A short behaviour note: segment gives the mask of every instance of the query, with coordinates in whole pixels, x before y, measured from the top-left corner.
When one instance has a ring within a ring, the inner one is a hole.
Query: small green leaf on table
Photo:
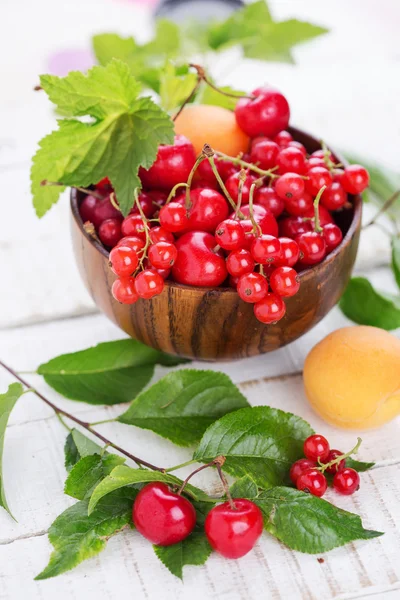
[[[88,349],[73,353],[61,355],[38,367],[37,372],[43,376],[46,382],[58,392],[70,399],[86,402],[92,404],[104,404],[111,405],[131,401],[150,381],[154,372],[154,365],[158,364],[168,366],[173,366],[187,361],[167,355],[148,347],[133,339],[125,339],[116,341],[103,343]]]
[[[169,546],[154,546],[154,550],[157,556],[173,575],[181,579],[183,578],[183,567],[186,565],[194,565],[199,566],[205,564],[212,551],[204,532],[195,531],[188,537],[180,543]]]
[[[223,469],[235,477],[250,476],[258,486],[265,489],[288,481],[288,476],[291,464],[303,455],[303,441],[314,432],[309,424],[299,417],[283,411],[265,406],[261,407],[244,408],[224,416],[209,427],[203,436],[193,458],[202,462],[207,463],[217,456],[222,455],[227,457]]]
[[[13,383],[8,388],[7,392],[3,394],[0,394],[0,506],[2,507],[12,516],[6,499],[2,469],[4,446],[4,442],[6,429],[10,415],[17,401],[24,392],[23,386],[19,383]]]
[[[94,489],[104,478],[110,474],[115,467],[124,463],[125,459],[115,454],[105,454],[102,456],[98,454],[93,454],[81,458],[77,464],[71,470],[65,483],[64,492],[69,495],[79,500],[83,500],[90,497]]]
[[[359,461],[350,457],[346,459],[346,467],[352,468],[356,470],[358,472],[364,472],[372,468],[375,464],[374,462],[369,462]]]
[[[343,545],[349,542],[360,539],[366,540],[381,536],[381,532],[364,529],[362,525],[361,518],[357,515],[338,508],[326,501],[310,494],[286,487],[276,487],[270,490],[262,492],[255,502],[260,508],[264,516],[265,529],[281,541],[291,549],[311,554],[318,554]]]
[[[400,327],[400,296],[396,296],[375,290],[371,283],[366,279],[362,277],[356,277],[351,279],[340,301],[339,306],[346,317],[359,324],[373,326],[388,330],[392,330]]]
[[[78,463],[81,458],[91,455],[101,453],[101,447],[76,429],[72,429],[68,435],[64,446],[65,464],[67,471],[70,471],[74,465]]]
[[[400,237],[396,237],[392,239],[392,267],[396,282],[400,290]]]
[[[259,494],[258,488],[256,484],[250,476],[246,475],[242,477],[234,482],[230,489],[230,492],[233,499],[238,498],[253,500],[257,498]]]
[[[219,372],[188,369],[170,373],[148,389],[141,393],[131,404],[127,411],[118,418],[119,422],[149,429],[181,446],[190,446],[199,440],[209,425],[226,414],[249,405],[245,398],[227,375]]]
[[[49,539],[54,548],[48,566],[34,579],[39,580],[51,578],[67,571],[73,568],[85,560],[97,555],[105,548],[108,538],[117,533],[126,526],[131,525],[132,515],[132,505],[138,491],[132,488],[126,488],[116,491],[100,502],[92,513],[88,517],[88,500],[78,502],[59,515],[50,527],[49,534]]]

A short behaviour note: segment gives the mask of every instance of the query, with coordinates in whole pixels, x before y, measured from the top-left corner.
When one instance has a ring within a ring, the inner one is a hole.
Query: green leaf
[[[129,64],[129,61],[134,59],[135,54],[139,51],[139,47],[133,37],[124,38],[116,34],[110,33],[95,35],[92,39],[93,49],[96,57],[101,66],[105,66],[114,59],[120,60]]]
[[[169,58],[175,57],[179,54],[181,46],[181,38],[180,27],[172,21],[165,19],[158,19],[156,22],[156,30],[154,38],[149,42],[141,46],[141,54],[146,58],[147,62],[154,63],[157,58],[163,62],[166,57]]]
[[[392,267],[398,287],[400,288],[400,237],[392,238]]]
[[[247,475],[239,479],[231,486],[230,491],[232,498],[242,498],[252,500],[254,500],[259,494],[257,485],[251,477]]]
[[[172,574],[181,579],[183,578],[183,567],[186,565],[194,565],[199,566],[205,564],[212,551],[204,532],[195,532],[180,543],[169,546],[154,546],[154,550],[157,556]]]
[[[12,515],[8,506],[5,493],[4,482],[2,470],[4,447],[4,442],[6,429],[11,412],[17,401],[24,392],[23,386],[19,383],[14,383],[9,386],[7,392],[3,394],[0,394],[0,506],[3,507],[12,517]]]
[[[153,375],[155,364],[171,366],[187,361],[166,355],[142,344],[131,338],[117,341],[102,343],[91,348],[73,353],[61,355],[38,367],[37,372],[43,376],[48,384],[61,394],[68,398],[93,404],[105,404],[109,405],[127,402],[131,401],[149,382]]]
[[[208,428],[192,458],[205,463],[220,455],[226,456],[224,470],[236,477],[250,476],[259,487],[266,488],[288,481],[288,475],[291,464],[302,456],[303,440],[314,432],[308,423],[302,419],[290,413],[268,407],[263,407],[244,408],[222,417]]]
[[[77,464],[82,457],[84,457],[95,454],[100,454],[102,450],[100,446],[85,436],[77,429],[72,429],[68,435],[66,440],[64,449],[65,459],[65,466],[67,471],[71,471],[72,467]]]
[[[41,76],[41,85],[62,112],[74,117],[90,117],[96,120],[89,122],[73,119],[65,119],[58,122],[60,128],[44,138],[40,143],[40,147],[33,160],[31,175],[34,204],[38,217],[43,216],[59,198],[62,188],[55,186],[42,186],[42,181],[60,182],[66,185],[88,187],[108,175],[113,185],[123,215],[128,214],[133,205],[135,189],[141,186],[138,174],[139,167],[149,168],[155,160],[159,145],[173,142],[173,124],[168,115],[149,98],[138,98],[140,87],[125,63],[113,59],[106,67],[94,66],[85,76],[80,72],[71,72],[65,78]]]
[[[156,481],[179,487],[183,483],[180,479],[170,474],[142,469],[134,469],[127,466],[117,466],[95,489],[90,499],[88,510],[90,515],[98,503],[102,498],[115,490],[140,483],[147,483]],[[185,486],[185,494],[189,495],[194,500],[202,502],[216,502],[201,490],[189,484]]]
[[[221,417],[226,414],[249,405],[245,398],[227,375],[219,372],[188,369],[171,372],[138,396],[131,404],[127,411],[118,418],[120,422],[151,430],[181,446],[189,446],[199,441],[208,426]]]
[[[198,447],[193,456],[194,459],[206,463],[221,455],[227,457],[223,469],[235,477],[250,476],[259,487],[266,488],[288,481],[289,470],[294,461],[302,456],[303,442],[313,431],[308,423],[299,417],[283,411],[267,406],[259,406],[252,408],[243,408],[227,415],[209,427],[203,436]]]
[[[34,579],[41,580],[56,576],[73,568],[85,560],[97,555],[105,548],[107,539],[131,523],[133,501],[138,491],[130,487],[117,491],[102,500],[88,517],[88,500],[80,501],[62,513],[52,524],[49,531],[49,539],[54,548],[48,566]]]
[[[102,456],[98,454],[93,454],[81,458],[77,464],[71,470],[65,484],[64,491],[67,494],[79,500],[83,500],[89,498],[94,489],[105,477],[109,475],[116,466],[121,465],[126,461],[123,458],[115,454],[106,454]]]
[[[160,92],[161,106],[167,111],[171,111],[181,105],[189,96],[195,87],[197,80],[197,74],[187,72],[180,75],[177,67],[168,61],[161,75],[160,86]]]
[[[351,279],[340,301],[339,305],[346,317],[359,324],[375,326],[387,330],[392,330],[400,327],[400,296],[395,296],[375,290],[369,281],[362,277],[356,277]]]
[[[255,502],[263,512],[266,530],[284,543],[291,549],[311,554],[315,554],[324,552],[358,539],[371,539],[381,535],[383,533],[364,529],[359,516],[337,508],[325,500],[294,489],[283,487],[277,487],[261,493]]]
[[[239,97],[236,98],[225,96],[207,85],[204,85],[200,94],[198,101],[202,104],[219,106],[233,111],[235,108],[237,103],[240,96],[247,93],[243,91],[239,91],[234,89],[229,86],[223,86],[218,89],[222,89],[221,90],[231,94],[235,94]]]
[[[346,459],[346,467],[349,467],[354,469],[359,472],[364,472],[372,468],[375,464],[374,462],[365,462],[356,460],[350,457]]]

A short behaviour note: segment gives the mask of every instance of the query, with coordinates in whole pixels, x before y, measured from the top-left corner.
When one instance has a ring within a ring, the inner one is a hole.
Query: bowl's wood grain
[[[115,278],[108,265],[108,252],[85,232],[78,210],[81,195],[73,190],[71,196],[73,245],[80,273],[96,305],[126,333],[148,345],[171,354],[204,360],[223,360],[243,358],[272,351],[297,339],[320,321],[338,301],[343,292],[351,274],[357,252],[361,223],[362,201],[360,196],[352,197],[353,208],[342,212],[337,220],[345,235],[342,244],[320,264],[301,273],[301,285],[299,293],[286,301],[287,312],[284,318],[275,325],[263,325],[254,317],[253,306],[240,300],[236,292],[230,288],[207,289],[184,286],[167,281],[164,292],[150,301],[140,300],[132,306],[121,305],[113,299],[110,289]],[[304,144],[310,153],[319,147],[318,142],[301,131],[292,129],[295,138]]]

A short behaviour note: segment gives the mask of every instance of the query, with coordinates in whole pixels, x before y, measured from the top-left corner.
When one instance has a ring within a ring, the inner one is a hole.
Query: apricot
[[[249,147],[249,138],[238,126],[234,113],[222,107],[207,105],[189,105],[184,108],[182,112],[175,121],[175,130],[176,134],[181,134],[187,137],[191,141],[195,148],[196,154],[200,154],[205,143],[209,144],[213,149],[227,154],[231,156],[235,156],[242,152],[246,153]]]
[[[330,334],[315,346],[307,356],[304,367],[304,383],[306,395],[313,409],[326,421],[341,428],[358,429],[366,429],[380,426],[400,414],[400,340],[382,329],[366,326],[353,326],[340,329]]]

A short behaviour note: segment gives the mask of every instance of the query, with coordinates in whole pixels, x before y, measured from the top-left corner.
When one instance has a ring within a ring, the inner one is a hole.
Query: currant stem
[[[242,202],[243,193],[243,189],[246,178],[246,172],[243,168],[240,172],[239,176],[238,197],[237,205],[235,213],[235,218],[238,219]]]
[[[191,187],[194,176],[198,167],[202,161],[206,159],[206,156],[202,150],[202,153],[198,156],[194,165],[189,175],[186,186],[186,210],[190,210],[191,206],[192,206],[190,194],[191,192]]]
[[[109,197],[110,202],[115,209],[120,212],[121,212],[121,210],[116,200],[116,197],[114,192],[112,192]]]
[[[142,255],[139,261],[138,266],[136,270],[136,273],[142,269],[144,261],[147,255],[147,250],[151,244],[151,240],[149,232],[149,228],[147,219],[144,213],[139,200],[139,191],[136,187],[134,194],[135,202],[144,225],[144,229],[146,238],[145,245],[142,251]]]
[[[397,190],[382,206],[375,215],[370,222],[369,222],[363,226],[363,229],[365,229],[371,226],[371,225],[375,225],[378,218],[386,212],[387,212],[400,196],[400,190]]]
[[[221,177],[216,166],[215,162],[214,155],[210,155],[212,156],[207,156],[207,157],[209,161],[213,172],[221,188],[229,202],[234,211],[236,212],[237,208],[237,207],[234,201],[226,187],[224,182]],[[242,217],[243,219],[243,214]]]
[[[251,222],[253,226],[253,232],[255,236],[259,236],[262,235],[262,231],[260,226],[256,221],[254,217],[254,209],[253,205],[254,191],[257,186],[255,182],[251,185],[250,189],[249,198],[249,214]]]
[[[90,432],[103,442],[133,461],[140,467],[146,467],[152,470],[164,473],[165,470],[143,460],[129,453],[106,438],[101,434],[92,428],[91,424],[83,421],[73,415],[58,407],[49,400],[41,393],[33,387],[10,367],[0,360],[0,365],[12,375],[17,380],[27,388],[27,390],[33,393],[46,404],[51,407],[58,417],[62,416],[69,419]]]
[[[251,170],[263,177],[277,178],[279,176],[274,173],[277,167],[269,170],[264,170],[251,163],[244,161],[240,158],[230,156],[219,151],[215,151],[215,155],[222,160],[232,163],[243,168]]]
[[[177,184],[172,188],[172,189],[167,199],[165,204],[169,204],[174,197],[175,197],[177,190],[181,187],[187,187],[188,184],[184,182],[182,182]]]
[[[209,80],[203,67],[197,64],[189,63],[189,67],[196,69],[198,75],[199,81],[204,81],[210,88],[224,96],[233,98],[238,99],[242,98],[255,99],[256,97],[252,95],[244,95],[240,93],[233,93],[227,92],[219,88]]]
[[[320,224],[319,209],[319,203],[323,193],[325,190],[327,186],[323,186],[319,191],[314,201],[314,218],[315,222],[314,227],[314,231],[320,234],[323,230]]]
[[[324,474],[325,470],[339,463],[347,458],[348,458],[353,454],[357,453],[362,442],[362,440],[359,436],[357,439],[357,443],[353,449],[346,453],[338,456],[333,460],[328,463],[324,464],[319,460],[318,459],[319,466],[319,470]]]
[[[43,180],[40,185],[43,186],[50,186],[67,187],[71,187],[87,195],[91,195],[96,198],[100,200],[104,200],[104,196],[98,192],[95,191],[87,188],[76,186],[69,186],[66,184],[59,182],[51,182],[47,180]],[[117,209],[120,210],[118,206],[117,205]]]

